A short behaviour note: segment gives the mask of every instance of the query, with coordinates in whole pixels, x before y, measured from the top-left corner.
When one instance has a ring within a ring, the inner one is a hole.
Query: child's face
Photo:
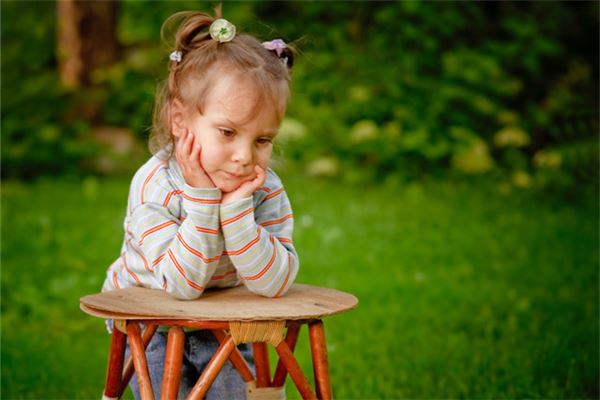
[[[247,83],[241,83],[230,77],[222,77],[211,90],[205,102],[203,114],[198,111],[192,111],[190,116],[185,119],[186,127],[194,134],[195,142],[201,144],[201,161],[204,169],[215,185],[225,193],[235,191],[242,183],[255,177],[254,167],[257,165],[266,170],[272,152],[273,140],[277,134],[279,123],[275,109],[261,108],[258,113],[250,114],[256,103],[252,92],[255,88]]]

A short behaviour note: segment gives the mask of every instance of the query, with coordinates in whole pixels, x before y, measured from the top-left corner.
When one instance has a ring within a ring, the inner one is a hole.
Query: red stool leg
[[[282,341],[276,348],[280,358],[284,366],[287,370],[301,395],[303,399],[316,399],[309,384],[292,352],[286,342]]]
[[[129,344],[132,356],[140,393],[142,400],[153,400],[154,398],[152,386],[148,370],[145,354],[145,350],[142,339],[139,325],[135,322],[129,321],[126,327]]]
[[[234,348],[230,356],[230,360],[233,365],[238,371],[245,382],[249,382],[254,381],[254,377],[250,368],[248,364],[241,353],[237,347]],[[212,330],[213,333],[218,340],[221,345],[226,338],[227,336],[223,331],[219,330]]]
[[[312,355],[314,373],[317,398],[325,400],[330,400],[332,396],[328,365],[327,352],[323,323],[320,319],[309,324],[309,330],[310,344]]]
[[[299,332],[301,325],[299,324],[293,324],[288,327],[286,335],[285,341],[293,354],[296,345]],[[287,371],[284,366],[280,359],[277,364],[272,384],[272,386],[277,387],[281,387],[285,382],[287,375]]]
[[[161,400],[176,399],[178,392],[181,376],[181,369],[183,357],[185,338],[185,334],[182,328],[177,326],[174,326],[169,329],[165,360],[165,364],[163,373],[163,377],[161,393]]]
[[[191,391],[188,397],[188,400],[196,400],[203,399],[206,394],[235,347],[235,343],[229,335],[221,344],[215,353],[202,373],[198,381]]]
[[[111,343],[106,379],[104,393],[104,398],[111,399],[116,399],[120,397],[122,393],[121,388],[121,379],[123,368],[124,358],[126,343],[126,335],[115,327],[112,332]]]
[[[258,388],[270,386],[270,371],[268,351],[266,343],[256,342],[258,343],[253,343],[253,350],[254,360],[256,372],[256,385]]]
[[[121,383],[120,396],[124,392],[129,383],[134,372],[134,368],[132,356],[130,355],[127,360],[124,368]],[[146,349],[158,327],[158,325],[147,325],[142,334],[142,338],[144,349]]]

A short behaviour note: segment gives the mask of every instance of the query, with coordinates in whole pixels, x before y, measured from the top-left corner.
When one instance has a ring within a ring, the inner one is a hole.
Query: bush
[[[598,37],[588,32],[598,32],[598,3],[584,3],[488,3],[408,2],[391,3],[249,2],[224,4],[224,14],[243,30],[255,32],[264,40],[280,36],[300,49],[294,69],[294,95],[282,133],[285,158],[311,173],[341,177],[350,181],[397,179],[417,179],[427,176],[447,176],[449,170],[462,175],[491,174],[513,184],[516,176],[520,186],[571,186],[583,182],[567,161],[546,170],[534,162],[536,154],[559,151],[576,141],[586,155],[575,169],[597,169]],[[56,84],[52,3],[7,3],[3,3],[3,35],[12,39],[4,45],[3,70],[3,175],[30,175],[41,172],[64,173],[66,158],[74,167],[91,152],[87,133],[92,123],[128,127],[144,139],[150,123],[155,84],[166,75],[166,59],[170,49],[160,43],[159,28],[166,17],[182,6],[169,2],[124,2],[120,4],[118,38],[124,50],[122,60],[96,75],[96,87],[76,93],[66,93]],[[575,112],[591,110],[593,123],[574,137],[556,123]],[[91,122],[68,114],[73,104],[84,101],[101,109],[100,120]],[[209,11],[204,3],[190,2],[186,7]],[[28,48],[26,64],[21,51]]]

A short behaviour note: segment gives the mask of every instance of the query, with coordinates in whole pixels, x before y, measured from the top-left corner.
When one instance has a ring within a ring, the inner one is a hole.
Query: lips
[[[238,174],[225,171],[225,173],[229,178],[234,179],[240,179],[245,177],[247,175],[245,174]]]

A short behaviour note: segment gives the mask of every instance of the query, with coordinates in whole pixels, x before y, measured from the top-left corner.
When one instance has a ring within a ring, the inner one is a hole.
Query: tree
[[[110,65],[118,59],[119,51],[119,46],[116,36],[117,12],[117,1],[97,1],[61,0],[56,2],[58,23],[57,42],[59,72],[61,81],[65,87],[74,89],[83,86],[91,86],[93,82],[92,75],[96,69]]]

